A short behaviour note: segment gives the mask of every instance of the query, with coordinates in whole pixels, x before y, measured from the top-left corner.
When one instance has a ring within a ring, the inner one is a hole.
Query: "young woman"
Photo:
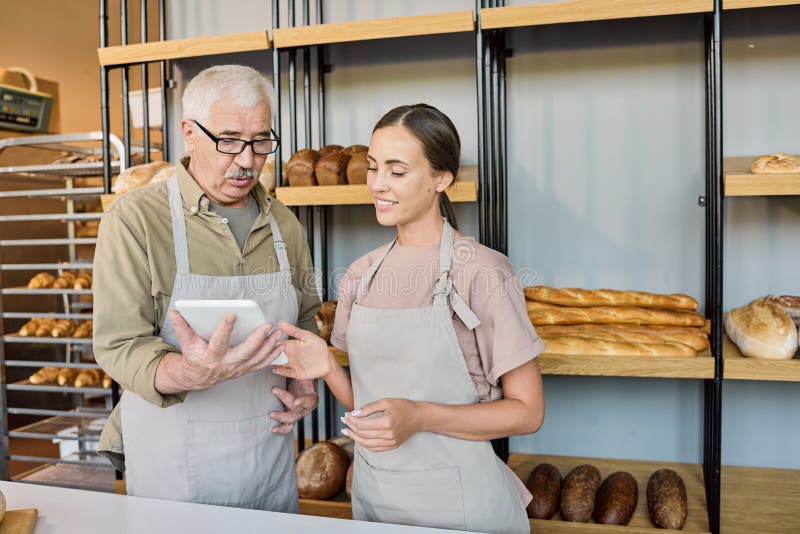
[[[278,374],[295,378],[323,377],[339,401],[350,411],[343,418],[343,432],[357,442],[352,493],[354,519],[499,533],[530,533],[525,508],[531,497],[517,477],[492,451],[490,439],[535,432],[543,422],[544,404],[541,377],[536,357],[544,347],[528,319],[523,293],[506,257],[455,231],[455,219],[445,191],[458,173],[461,140],[449,117],[429,105],[395,107],[374,127],[369,150],[368,186],[373,196],[378,223],[397,228],[397,238],[354,262],[342,280],[331,343],[349,354],[352,377],[331,357],[322,338],[283,322],[280,328],[294,339],[283,344],[290,363],[273,369]]]

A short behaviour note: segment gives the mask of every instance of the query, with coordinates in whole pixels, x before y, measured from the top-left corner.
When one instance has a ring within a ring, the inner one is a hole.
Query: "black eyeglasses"
[[[273,137],[264,139],[257,139],[249,141],[233,138],[217,137],[195,120],[192,120],[206,135],[216,143],[216,151],[226,154],[241,154],[249,144],[254,153],[260,155],[267,155],[276,151],[279,145],[280,140],[275,132],[271,128],[270,132]]]

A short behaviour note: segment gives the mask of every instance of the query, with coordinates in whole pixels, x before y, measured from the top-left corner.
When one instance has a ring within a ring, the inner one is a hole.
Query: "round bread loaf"
[[[332,438],[328,440],[328,441],[340,447],[348,457],[348,460],[351,464],[354,460],[354,440],[348,437],[341,436],[339,437]]]
[[[359,152],[352,155],[347,167],[347,182],[350,184],[367,184],[367,174],[369,163],[366,152]]]
[[[561,493],[561,486],[562,480],[560,472],[554,465],[547,463],[542,463],[537,466],[531,474],[526,485],[532,495],[532,499],[527,508],[528,518],[543,519],[550,519],[558,512]]]
[[[587,463],[576,467],[567,475],[563,482],[560,503],[560,510],[564,520],[576,522],[587,522],[592,516],[595,504],[595,497],[601,482],[601,475],[597,468]]]
[[[174,170],[174,166],[167,162],[161,161],[151,162],[151,163],[133,166],[126,169],[120,173],[115,182],[114,191],[117,194],[121,194],[145,185],[149,184],[154,175],[163,169],[168,168]]]
[[[316,180],[319,185],[341,185],[347,183],[346,178],[346,171],[350,156],[340,151],[329,153],[328,155],[320,157],[316,164],[315,170]]]
[[[354,144],[344,149],[344,152],[352,156],[358,153],[362,153],[366,154],[369,150],[367,146],[358,144]]]
[[[348,469],[346,476],[346,492],[348,499],[352,500],[352,484],[354,468],[354,463],[351,463]]]
[[[317,184],[314,171],[317,163],[320,158],[320,153],[312,149],[303,149],[294,153],[290,159],[286,167],[286,173],[288,182],[290,186],[312,186]]]
[[[320,148],[319,151],[320,155],[324,157],[325,156],[336,152],[340,152],[344,150],[343,146],[335,144],[330,144],[332,145],[327,145]]]
[[[593,515],[594,520],[598,523],[610,525],[628,525],[634,513],[638,500],[638,485],[634,477],[626,472],[615,472],[608,476],[603,482],[598,490]]]
[[[679,530],[683,528],[686,520],[688,511],[686,487],[682,479],[675,471],[668,469],[660,469],[653,473],[649,479],[647,487],[647,500],[649,516],[657,528]]]
[[[296,467],[298,490],[299,497],[311,499],[328,499],[339,493],[344,486],[349,462],[347,456],[339,446],[329,442],[319,442],[307,449],[297,458]]]

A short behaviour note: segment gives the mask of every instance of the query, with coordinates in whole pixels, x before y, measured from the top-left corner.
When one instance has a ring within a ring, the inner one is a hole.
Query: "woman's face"
[[[451,173],[436,173],[432,170],[420,144],[404,126],[394,125],[379,129],[372,134],[368,156],[369,164],[367,176],[367,185],[372,195],[378,222],[385,226],[394,226],[412,223],[430,216],[432,212],[438,213],[437,194],[445,189],[452,181]]]

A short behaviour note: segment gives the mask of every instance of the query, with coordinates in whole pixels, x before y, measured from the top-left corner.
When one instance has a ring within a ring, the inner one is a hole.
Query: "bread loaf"
[[[76,276],[75,272],[69,271],[65,271],[54,281],[53,286],[54,288],[67,289],[73,288]]]
[[[601,483],[601,475],[597,468],[591,465],[583,464],[573,469],[566,477],[563,482],[560,503],[560,509],[562,517],[565,521],[580,522],[587,522],[592,516],[595,504],[596,493]]]
[[[751,172],[757,174],[779,174],[800,173],[800,159],[784,153],[777,153],[779,154],[762,156],[753,161],[751,165]]]
[[[558,513],[561,494],[562,477],[559,471],[554,465],[547,463],[542,463],[537,466],[531,474],[526,485],[532,496],[532,500],[528,505],[526,510],[529,518],[540,519],[549,519]]]
[[[594,520],[598,523],[609,525],[628,525],[634,513],[638,500],[638,485],[636,479],[630,474],[626,472],[615,472],[605,479],[598,490],[593,515]]]
[[[335,301],[327,301],[321,305],[320,310],[315,316],[315,320],[319,329],[320,333],[319,335],[330,345],[330,338],[335,317],[336,303]]]
[[[57,380],[59,369],[55,367],[47,366],[40,369],[33,374],[29,378],[29,382],[35,385],[55,382]]]
[[[286,173],[288,182],[290,186],[312,186],[317,185],[314,171],[317,163],[320,158],[320,153],[312,149],[302,149],[292,155],[286,167]]]
[[[347,155],[353,156],[360,153],[367,154],[370,147],[363,145],[359,144],[355,144],[347,147],[343,150]]]
[[[352,483],[353,479],[354,463],[351,463],[347,470],[346,479],[346,483],[345,488],[348,499],[352,500]]]
[[[707,334],[702,327],[692,327],[661,325],[646,325],[615,323],[602,324],[584,323],[583,324],[563,325],[541,325],[536,327],[536,331],[540,333],[564,334],[568,334],[572,332],[592,332],[597,331],[620,332],[628,332],[684,334],[707,338]]]
[[[55,277],[47,272],[40,272],[32,277],[29,281],[27,287],[30,289],[38,289],[49,288],[53,287],[53,283],[55,282]]]
[[[559,306],[528,300],[526,304],[529,317],[534,326],[559,324],[604,323],[645,324],[688,326],[702,326],[705,322],[704,316],[698,312],[682,311],[660,310],[632,307],[615,307],[601,306],[584,308]]]
[[[319,150],[320,157],[322,157],[338,152],[342,152],[345,148],[343,146],[336,144],[332,144],[321,147]]]
[[[678,343],[689,346],[696,351],[701,351],[709,348],[709,342],[706,334],[693,334],[660,332],[656,330],[640,331],[617,329],[605,329],[603,325],[590,325],[592,329],[576,329],[572,326],[557,326],[543,326],[536,329],[539,334],[544,337],[557,337],[561,336],[585,338],[607,341],[635,343]]]
[[[775,359],[789,359],[794,357],[798,349],[798,332],[790,317],[782,308],[766,299],[759,299],[746,306],[734,309],[726,315],[724,325],[728,336],[739,348],[743,355],[754,358]]]
[[[353,462],[355,452],[354,448],[355,444],[354,440],[348,437],[341,436],[329,439],[328,441],[340,447],[347,457],[349,462]]]
[[[628,356],[654,356],[677,357],[692,357],[697,356],[697,352],[689,346],[678,343],[651,343],[617,342],[584,337],[554,336],[542,336],[545,346],[545,352],[552,354],[579,355]]]
[[[117,178],[114,187],[114,193],[121,194],[150,183],[152,179],[159,171],[168,167],[175,169],[170,163],[162,161],[157,161],[149,163],[130,167],[121,172]]]
[[[698,308],[698,302],[690,296],[682,294],[659,294],[636,291],[628,291],[608,289],[600,289],[592,290],[573,288],[555,288],[544,286],[532,286],[525,289],[525,296],[529,300],[564,306],[584,307],[593,306],[630,306],[646,308],[658,308],[693,311]]]
[[[647,502],[649,515],[654,525],[659,528],[678,530],[683,529],[688,513],[687,494],[684,482],[675,471],[668,469],[659,469],[650,476],[647,487]]]
[[[366,152],[360,152],[353,154],[347,165],[347,182],[352,185],[359,184],[367,184],[367,174],[369,163]]]
[[[341,151],[336,152],[332,152],[324,156],[320,157],[316,164],[315,172],[317,183],[324,186],[337,185],[341,185],[347,183],[346,176],[347,166],[350,160],[350,156]]]
[[[316,499],[328,499],[334,496],[344,488],[349,461],[343,450],[335,444],[328,442],[319,442],[302,452],[297,459],[296,466],[298,489],[298,493],[301,498]]]
[[[795,325],[800,326],[800,297],[784,295],[785,296],[771,296],[767,297],[768,301],[781,307],[791,318]]]

